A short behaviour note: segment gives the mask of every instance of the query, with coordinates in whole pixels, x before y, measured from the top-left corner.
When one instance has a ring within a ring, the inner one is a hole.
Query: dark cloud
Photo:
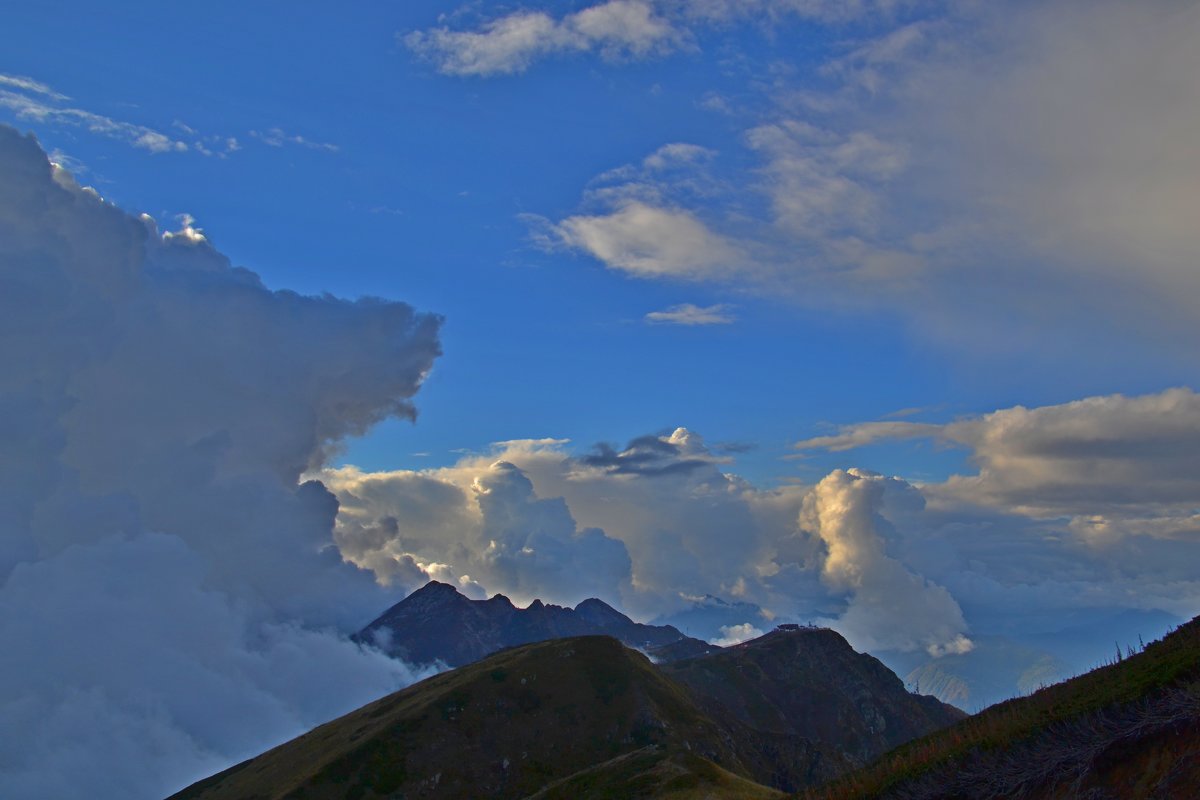
[[[714,459],[696,457],[695,452],[689,452],[683,442],[677,441],[670,435],[644,435],[633,439],[619,452],[609,443],[600,443],[594,446],[592,453],[581,457],[580,462],[587,466],[601,469],[611,474],[651,477],[685,474],[708,467]]]

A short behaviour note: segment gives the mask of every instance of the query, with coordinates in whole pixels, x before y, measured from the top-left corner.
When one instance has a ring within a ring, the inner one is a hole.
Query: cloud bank
[[[923,485],[854,468],[836,470],[814,484],[760,489],[732,474],[732,457],[708,446],[698,434],[682,428],[574,453],[562,439],[512,441],[443,469],[368,474],[350,466],[312,473],[339,497],[338,542],[347,558],[408,589],[433,576],[528,601],[535,596],[564,604],[592,593],[644,619],[658,617],[704,628],[702,609],[713,603],[735,615],[712,628],[712,638],[733,641],[743,623],[762,630],[761,620],[820,622],[834,626],[860,648],[940,657],[966,654],[980,635],[1008,635],[1018,619],[1022,635],[1056,631],[1068,619],[1102,620],[1116,609],[1158,610],[1185,617],[1200,612],[1200,585],[1191,566],[1200,554],[1200,489],[1192,484],[1197,448],[1191,446],[1195,394],[1178,388],[1140,398],[1102,397],[1035,409],[1007,409],[943,425],[888,420],[803,443],[805,447],[848,448],[890,438],[936,437],[974,447],[978,472]],[[538,564],[591,565],[578,586],[556,581],[536,568]],[[483,491],[504,485],[502,506]]]
[[[160,234],[154,222],[111,206],[50,163],[33,138],[0,127],[0,382],[0,633],[7,644],[0,662],[0,795],[112,798],[160,796],[414,679],[414,670],[349,643],[339,631],[352,630],[389,602],[370,574],[342,561],[332,538],[338,500],[319,483],[298,480],[343,438],[390,416],[413,417],[412,398],[437,355],[439,319],[396,302],[310,297],[266,289],[254,273],[233,266],[188,219],[179,231]]]

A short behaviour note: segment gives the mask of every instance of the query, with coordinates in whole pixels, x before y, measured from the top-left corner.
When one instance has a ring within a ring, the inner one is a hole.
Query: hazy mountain
[[[933,699],[909,696],[897,677],[872,658],[855,652],[832,631],[774,632],[746,645],[660,667],[607,635],[560,639],[515,647],[402,690],[178,793],[176,800],[378,797],[623,798],[779,797],[779,792],[831,779],[908,736],[923,734],[963,716]]]
[[[1118,659],[1115,649],[1111,663],[1076,678],[991,707],[954,726],[897,749],[869,767],[804,795],[811,800],[865,800],[872,797],[910,800],[968,800],[1009,797],[1049,800],[1053,798],[1200,798],[1200,621],[1198,617],[1138,653]]]
[[[356,635],[358,640],[373,644],[391,655],[410,663],[425,664],[439,661],[449,666],[460,666],[471,663],[507,647],[558,638],[599,634],[611,636],[632,647],[646,651],[659,661],[689,657],[718,650],[716,646],[687,637],[674,627],[639,624],[598,599],[584,600],[573,609],[534,601],[525,609],[516,608],[507,597],[498,594],[488,600],[476,601],[463,596],[451,585],[432,581],[385,612]]]

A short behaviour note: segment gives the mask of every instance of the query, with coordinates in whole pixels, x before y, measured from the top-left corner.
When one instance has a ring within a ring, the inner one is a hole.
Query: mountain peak
[[[591,623],[602,627],[631,625],[633,620],[598,598],[589,598],[576,605],[574,612]]]

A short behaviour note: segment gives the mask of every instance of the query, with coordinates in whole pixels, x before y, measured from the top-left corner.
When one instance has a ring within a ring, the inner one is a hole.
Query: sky
[[[685,621],[710,640],[737,641],[787,619],[828,623],[899,670],[925,666],[977,683],[976,702],[1079,671],[1109,656],[1113,642],[1200,614],[1200,328],[1200,5],[1194,2],[938,2],[934,0],[603,0],[450,4],[412,0],[387,4],[213,4],[48,2],[7,7],[0,42],[0,488],[0,630],[11,645],[0,658],[0,795],[157,798],[429,672],[351,644],[345,636],[431,577],[469,593],[571,604],[596,595],[642,620]],[[1003,681],[985,691],[982,662],[1012,664]]]

